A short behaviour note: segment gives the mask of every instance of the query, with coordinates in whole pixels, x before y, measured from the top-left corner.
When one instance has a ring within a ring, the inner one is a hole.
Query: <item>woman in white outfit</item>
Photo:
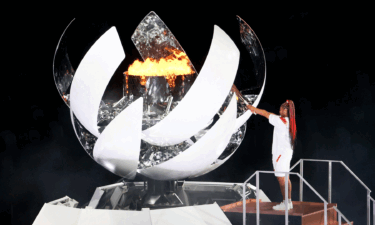
[[[290,164],[296,139],[296,133],[295,110],[294,101],[288,100],[281,105],[279,113],[280,113],[280,116],[266,111],[261,109],[256,108],[250,105],[246,106],[255,114],[259,114],[269,119],[269,123],[274,126],[273,140],[272,147],[272,159],[274,170],[278,172],[289,172],[290,168]],[[274,173],[279,183],[284,202],[280,203],[280,204],[273,207],[274,210],[285,210],[285,173]],[[288,180],[288,210],[293,208],[291,200],[291,191],[292,187],[289,177]]]
[[[247,108],[251,110],[255,115],[258,114],[263,116],[269,119],[269,123],[274,126],[273,140],[272,147],[272,159],[274,170],[278,172],[289,172],[291,159],[293,154],[293,150],[295,146],[296,136],[297,132],[295,118],[295,110],[294,101],[288,100],[281,105],[279,110],[280,116],[252,106],[253,105],[247,105]],[[285,173],[274,173],[279,183],[284,202],[280,203],[280,204],[273,207],[274,210],[285,210]],[[292,187],[289,177],[288,180],[288,210],[293,208],[291,197],[291,191]],[[234,84],[232,90],[237,96],[242,97],[241,93],[238,90]]]

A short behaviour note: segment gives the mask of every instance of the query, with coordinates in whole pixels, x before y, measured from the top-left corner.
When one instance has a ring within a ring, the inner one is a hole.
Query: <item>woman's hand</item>
[[[234,84],[233,83],[231,90],[232,92],[236,93],[237,97],[243,96],[241,94]]]
[[[253,113],[255,113],[255,107],[254,107],[251,105],[247,105],[247,108]]]
[[[258,114],[267,118],[268,120],[270,115],[270,114],[274,114],[272,113],[270,113],[265,110],[260,109],[255,107],[251,105],[246,105],[249,110],[255,115]]]

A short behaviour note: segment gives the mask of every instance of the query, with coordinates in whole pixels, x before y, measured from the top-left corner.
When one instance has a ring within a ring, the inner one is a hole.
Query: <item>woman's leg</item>
[[[285,177],[277,177],[283,198],[284,201],[285,199]],[[292,187],[289,177],[288,178],[288,198],[291,199],[291,193]]]

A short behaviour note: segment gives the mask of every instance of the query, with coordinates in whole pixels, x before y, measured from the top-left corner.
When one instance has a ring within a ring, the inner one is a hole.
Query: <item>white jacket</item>
[[[272,150],[272,154],[275,155],[287,155],[291,157],[293,153],[293,151],[290,143],[289,126],[289,121],[288,117],[284,117],[285,121],[286,119],[286,124],[282,121],[281,117],[273,114],[270,114],[269,119],[269,123],[273,125],[274,127],[273,137]]]

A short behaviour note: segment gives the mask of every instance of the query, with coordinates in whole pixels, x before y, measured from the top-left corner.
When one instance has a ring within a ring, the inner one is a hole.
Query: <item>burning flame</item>
[[[141,85],[145,85],[147,80],[146,77],[151,76],[165,76],[167,80],[170,87],[175,87],[175,82],[176,76],[181,75],[189,75],[194,73],[190,65],[190,61],[185,53],[176,49],[174,49],[164,48],[172,54],[164,58],[157,60],[151,58],[147,58],[144,62],[137,60],[135,61],[129,66],[128,71],[124,72],[126,76],[126,85],[128,85],[128,75],[133,76],[141,76]]]

